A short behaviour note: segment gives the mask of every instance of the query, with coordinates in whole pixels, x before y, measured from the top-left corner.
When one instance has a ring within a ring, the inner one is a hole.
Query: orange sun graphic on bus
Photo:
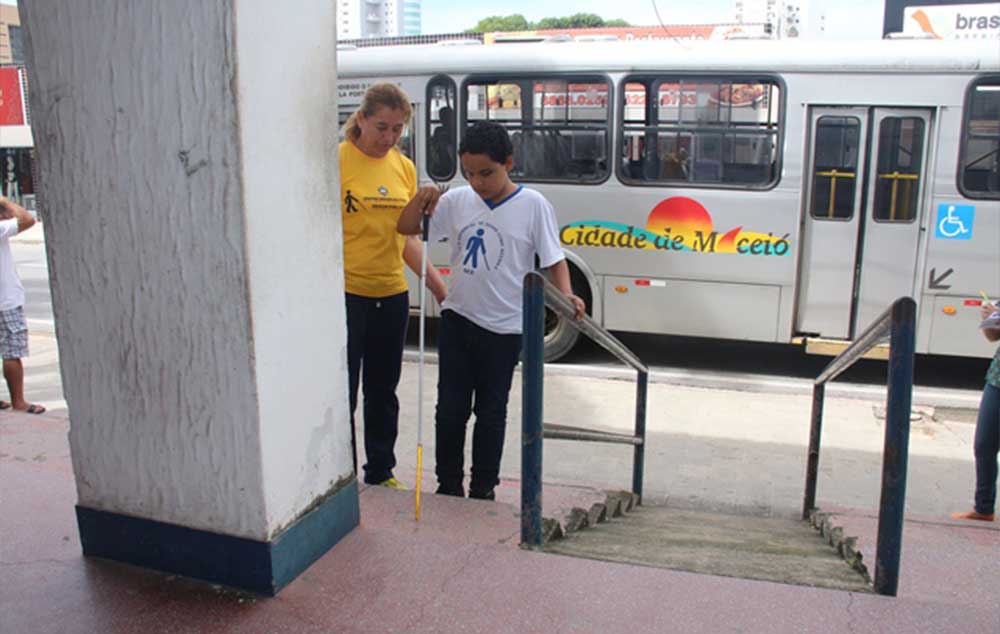
[[[646,230],[658,236],[683,237],[684,242],[689,245],[697,244],[699,237],[711,236],[714,230],[713,219],[703,205],[694,199],[682,196],[675,196],[662,201],[655,206],[647,218]],[[742,227],[736,227],[718,238],[717,249],[721,252],[736,252],[736,238],[741,234]]]
[[[652,233],[663,236],[668,228],[671,235],[678,235],[693,236],[699,231],[706,235],[712,232],[713,228],[712,217],[700,203],[693,199],[681,196],[676,196],[664,200],[657,204],[649,214],[645,228]]]

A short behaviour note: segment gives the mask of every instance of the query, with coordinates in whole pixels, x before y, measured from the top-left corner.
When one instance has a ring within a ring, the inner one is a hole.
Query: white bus
[[[494,120],[509,128],[515,147],[514,180],[540,190],[555,206],[576,292],[586,299],[591,315],[608,330],[787,343],[809,338],[850,341],[899,296],[912,296],[918,303],[917,352],[980,357],[988,353],[977,330],[981,292],[1000,298],[1000,51],[995,42],[933,41],[810,42],[770,41],[535,43],[480,46],[399,46],[340,51],[338,66],[340,120],[356,108],[367,86],[378,81],[398,82],[414,101],[415,119],[402,143],[422,181],[461,184],[456,150],[462,129],[476,120]],[[552,319],[546,338],[547,358],[558,358],[575,343],[576,331]],[[432,260],[448,275],[446,249],[432,246]]]

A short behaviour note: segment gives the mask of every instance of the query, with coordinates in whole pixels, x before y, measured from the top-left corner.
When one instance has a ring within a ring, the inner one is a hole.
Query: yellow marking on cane
[[[415,520],[420,521],[421,497],[422,451],[422,445],[418,445],[417,450],[417,457],[415,493]]]
[[[992,303],[992,302],[987,294],[982,290],[980,290],[979,293],[983,299],[984,302],[988,303]]]

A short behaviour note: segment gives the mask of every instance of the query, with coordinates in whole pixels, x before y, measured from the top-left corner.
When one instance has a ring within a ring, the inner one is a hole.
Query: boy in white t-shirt
[[[429,240],[450,242],[451,276],[448,295],[442,306],[442,320],[438,339],[439,375],[436,420],[436,470],[439,494],[464,496],[464,442],[469,414],[475,413],[469,498],[494,500],[505,432],[508,395],[521,348],[523,275],[535,268],[536,254],[541,268],[549,269],[554,283],[575,305],[578,319],[585,313],[584,301],[572,293],[568,266],[559,243],[554,209],[540,193],[514,184],[508,176],[513,164],[513,148],[507,131],[497,123],[479,122],[467,130],[459,148],[462,170],[469,185],[443,194],[424,187],[416,195],[423,200],[402,213],[396,228],[405,235],[421,233],[421,208],[429,217]]]
[[[12,409],[37,415],[46,411],[43,406],[29,403],[23,398],[23,367],[21,359],[28,356],[28,331],[23,309],[25,295],[24,290],[15,270],[9,239],[34,225],[36,220],[26,209],[0,196],[0,354],[2,358],[3,374],[11,396],[11,402],[0,401],[0,409]]]

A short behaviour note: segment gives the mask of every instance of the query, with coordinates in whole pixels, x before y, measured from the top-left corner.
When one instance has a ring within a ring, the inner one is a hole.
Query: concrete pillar
[[[335,2],[304,0],[289,5],[269,0],[172,0],[163,3],[126,0],[31,0],[20,7],[26,30],[34,132],[46,204],[43,213],[64,389],[71,420],[70,443],[79,499],[77,513],[84,553],[273,594],[358,524],[357,488],[352,469],[347,393],[341,233],[338,199],[335,58]]]

